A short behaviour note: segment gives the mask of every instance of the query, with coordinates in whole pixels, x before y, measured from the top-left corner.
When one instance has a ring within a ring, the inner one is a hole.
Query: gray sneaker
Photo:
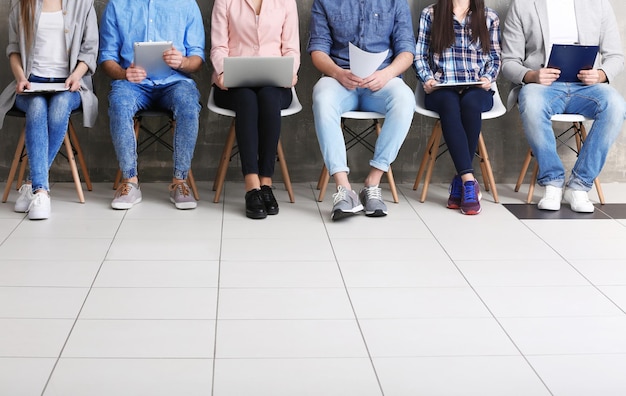
[[[356,192],[347,190],[344,186],[338,186],[338,190],[337,193],[333,194],[333,208],[331,214],[331,220],[337,220],[354,215],[356,213],[363,210],[363,207],[359,201]]]
[[[193,209],[197,207],[197,203],[195,199],[192,195],[189,186],[184,182],[179,183],[173,183],[169,186],[170,194],[170,200],[175,206],[178,209],[184,210],[185,209]]]
[[[366,216],[373,217],[381,217],[387,215],[387,208],[382,198],[382,190],[377,186],[373,186],[369,187],[363,187],[360,192],[359,195],[360,200],[364,207]]]
[[[19,195],[15,203],[14,210],[16,212],[23,213],[27,212],[30,204],[34,197],[32,190],[32,184],[23,184],[18,191],[19,191]]]
[[[116,192],[112,201],[111,206],[114,209],[130,209],[136,204],[142,202],[142,196],[141,191],[138,184],[129,182],[122,182],[116,191]]]

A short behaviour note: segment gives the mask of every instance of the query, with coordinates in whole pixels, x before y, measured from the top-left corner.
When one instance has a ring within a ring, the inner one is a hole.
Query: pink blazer
[[[292,56],[294,60],[294,75],[298,71],[300,64],[300,52],[299,25],[296,0],[263,0],[258,20],[252,5],[248,0],[215,0],[212,12],[211,33],[211,48],[210,57],[214,70],[212,81],[215,82],[218,75],[223,73],[223,61],[224,57],[245,56]]]

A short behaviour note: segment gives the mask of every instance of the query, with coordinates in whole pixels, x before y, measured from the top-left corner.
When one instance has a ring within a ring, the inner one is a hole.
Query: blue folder
[[[594,45],[562,44],[554,44],[550,56],[547,67],[559,69],[561,72],[558,82],[579,82],[577,75],[580,70],[592,69],[598,52],[599,47]]]

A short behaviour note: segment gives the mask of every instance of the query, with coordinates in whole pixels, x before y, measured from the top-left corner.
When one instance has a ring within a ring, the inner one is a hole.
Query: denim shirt
[[[201,13],[195,0],[109,0],[101,20],[100,31],[100,40],[99,63],[109,60],[115,61],[123,68],[128,68],[133,61],[134,55],[133,42],[154,41],[172,41],[174,47],[187,57],[196,55],[205,60],[205,33]],[[188,75],[172,69],[171,74],[167,77],[156,80],[145,79],[140,83],[146,85],[156,85],[167,84],[182,80],[193,81]]]
[[[321,51],[329,55],[338,66],[346,69],[350,68],[349,61],[349,46],[350,42],[365,51],[376,53],[389,49],[389,53],[379,69],[387,67],[397,55],[403,52],[408,52],[415,56],[415,41],[410,10],[406,0],[314,0],[311,11],[310,36],[307,51],[310,53],[314,51]]]

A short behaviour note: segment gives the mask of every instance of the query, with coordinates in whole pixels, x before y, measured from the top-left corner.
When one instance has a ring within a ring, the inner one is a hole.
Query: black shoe
[[[268,215],[274,215],[278,214],[279,210],[278,204],[273,194],[272,187],[266,185],[262,185],[260,191],[263,202],[265,206],[265,209]]]
[[[267,214],[261,193],[261,190],[254,189],[249,191],[245,194],[246,208],[246,217],[254,219],[263,219],[267,217]]]

